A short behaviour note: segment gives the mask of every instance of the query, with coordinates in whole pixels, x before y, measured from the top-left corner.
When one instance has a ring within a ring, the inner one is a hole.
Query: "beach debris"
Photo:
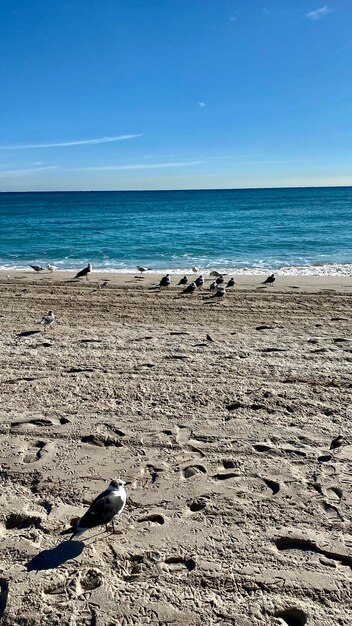
[[[159,283],[159,287],[166,287],[170,286],[171,282],[171,278],[170,274],[166,274],[168,275],[163,276]]]
[[[276,278],[274,273],[273,273],[265,279],[262,283],[263,284],[273,284]]]
[[[186,285],[188,282],[188,278],[185,274],[183,277],[184,278],[181,278],[178,284],[179,285]]]
[[[119,479],[111,480],[107,489],[97,496],[91,504],[85,514],[79,519],[73,523],[71,527],[61,532],[61,535],[71,534],[70,541],[75,535],[80,535],[90,529],[100,526],[105,525],[108,532],[108,523],[112,523],[113,532],[115,532],[114,523],[122,513],[125,505],[127,496],[125,488],[126,482]]]
[[[74,278],[75,279],[79,278],[86,277],[86,280],[88,280],[88,276],[89,274],[92,270],[92,264],[90,263],[88,263],[88,265],[77,273]]]
[[[29,263],[29,267],[31,267],[34,271],[38,273],[45,270],[44,269],[42,266],[36,265],[30,265]]]
[[[191,282],[182,292],[182,294],[186,294],[193,293],[196,289],[196,284],[195,282]]]
[[[201,275],[194,281],[197,288],[201,288],[204,284],[204,280],[203,275]]]
[[[42,319],[37,323],[45,325],[44,326],[44,332],[45,332],[47,327],[49,327],[53,324],[55,320],[55,316],[52,310],[49,310],[47,314],[42,317]]]
[[[212,342],[214,341],[212,337],[208,334],[206,336],[207,341]]]
[[[231,277],[228,281],[226,287],[229,288],[235,286],[236,282],[235,278],[233,277]]]
[[[336,436],[331,442],[330,446],[330,450],[336,449],[342,446],[342,445],[344,441],[344,437],[341,435]]]
[[[224,278],[223,275],[221,275],[215,280],[217,281],[215,281],[217,285],[219,285],[223,283],[224,282]]]

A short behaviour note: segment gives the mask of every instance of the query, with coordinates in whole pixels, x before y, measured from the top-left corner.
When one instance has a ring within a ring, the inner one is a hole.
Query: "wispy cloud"
[[[199,101],[201,102],[198,102],[199,107],[202,108],[206,107],[206,103],[203,101]]]
[[[307,18],[313,21],[316,21],[320,19],[333,12],[333,9],[325,5],[325,6],[309,12],[306,14],[306,18]]]
[[[263,14],[268,15],[266,16],[271,16],[273,15],[272,10],[271,12],[268,8],[264,7],[262,9]]]
[[[123,141],[143,136],[140,134],[127,134],[129,135],[112,136],[83,140],[62,142],[41,144],[10,145],[0,145],[0,150],[9,150],[30,149],[49,148],[62,147],[66,147],[84,145],[93,145]]]
[[[204,163],[204,161],[199,160],[195,161],[173,162],[165,162],[149,164],[144,163],[138,164],[116,165],[94,166],[86,167],[74,168],[75,171],[103,171],[126,170],[152,169],[167,168],[171,168],[178,167],[199,165]]]
[[[28,174],[32,174],[34,173],[43,171],[48,170],[58,169],[58,166],[43,166],[45,167],[40,167],[24,168],[20,169],[4,170],[0,171],[0,177],[5,178],[5,177],[14,176],[20,176]]]

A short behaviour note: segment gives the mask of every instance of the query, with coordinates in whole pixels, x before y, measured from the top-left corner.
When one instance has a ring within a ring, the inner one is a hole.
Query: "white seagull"
[[[139,265],[137,266],[136,266],[138,271],[142,274],[147,271],[152,269],[153,268],[148,268],[144,266]]]
[[[84,515],[69,528],[59,533],[63,535],[71,533],[70,541],[74,536],[82,534],[88,530],[100,526],[105,525],[108,531],[107,525],[111,522],[115,533],[114,522],[120,517],[125,505],[127,496],[125,488],[126,482],[119,479],[112,480],[106,490],[105,490],[95,498]]]
[[[55,316],[52,310],[49,310],[47,314],[42,317],[42,319],[37,323],[45,325],[44,326],[44,333],[46,329],[46,328],[51,326],[54,322],[55,320]]]

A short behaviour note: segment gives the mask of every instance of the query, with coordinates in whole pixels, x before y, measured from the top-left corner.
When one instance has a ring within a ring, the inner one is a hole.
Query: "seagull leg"
[[[114,520],[112,520],[112,524],[113,534],[115,534],[115,531]]]
[[[109,532],[108,528],[108,524],[104,525],[106,526],[106,532]]]

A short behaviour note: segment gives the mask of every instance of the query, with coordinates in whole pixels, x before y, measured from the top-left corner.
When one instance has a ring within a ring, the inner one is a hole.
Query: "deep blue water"
[[[347,272],[352,269],[352,187],[324,188],[195,191],[30,193],[0,193],[0,268],[24,268],[30,263],[46,264],[53,263],[61,269],[76,269],[91,261],[94,269],[122,271],[134,269],[137,264],[147,265],[156,270],[187,269],[194,265],[204,268],[218,268],[255,271],[282,268],[292,268],[284,271],[323,273]]]

